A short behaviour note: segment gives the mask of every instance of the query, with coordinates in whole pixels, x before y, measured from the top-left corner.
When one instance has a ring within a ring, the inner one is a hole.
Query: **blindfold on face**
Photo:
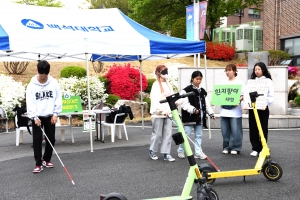
[[[47,74],[45,75],[49,74],[49,70],[51,69],[38,68],[38,73],[41,74]]]
[[[163,71],[162,69],[161,74],[164,75],[168,74],[168,70],[166,69],[164,70]]]

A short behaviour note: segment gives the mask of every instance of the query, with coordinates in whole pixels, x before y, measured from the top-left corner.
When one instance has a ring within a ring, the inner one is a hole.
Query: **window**
[[[284,42],[284,51],[285,51],[289,54],[291,55],[289,56],[299,56],[300,54],[300,38],[293,38],[291,39],[286,39]]]
[[[260,12],[259,11],[255,11],[255,9],[253,8],[249,8],[248,11],[248,17],[251,18],[260,18]]]

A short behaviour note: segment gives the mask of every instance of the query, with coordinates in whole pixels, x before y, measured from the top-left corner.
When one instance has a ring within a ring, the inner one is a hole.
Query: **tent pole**
[[[144,107],[143,100],[142,85],[142,64],[141,55],[139,60],[140,64],[140,101],[141,107],[142,123],[142,129],[144,129]]]
[[[204,59],[205,73],[205,82],[206,88],[205,88],[207,92],[207,83],[208,85],[207,80],[207,69],[206,56],[206,52],[204,55]],[[209,135],[209,139],[211,139],[211,129],[210,126],[211,128],[210,121],[210,117],[208,117],[208,123]]]
[[[90,138],[91,152],[93,152],[93,136],[92,129],[91,110],[90,94],[90,85],[89,74],[88,59],[88,55],[87,53],[85,54],[86,58],[86,63],[87,79],[87,86],[88,92],[87,90],[88,96],[88,108],[89,120],[89,124]]]

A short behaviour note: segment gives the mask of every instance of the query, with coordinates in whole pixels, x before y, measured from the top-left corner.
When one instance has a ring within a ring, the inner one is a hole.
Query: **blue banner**
[[[193,5],[188,5],[190,6],[186,6],[186,39],[190,40],[194,40],[194,12]]]

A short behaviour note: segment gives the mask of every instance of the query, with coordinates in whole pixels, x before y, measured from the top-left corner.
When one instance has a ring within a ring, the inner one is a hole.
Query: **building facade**
[[[279,49],[283,50],[287,52],[291,55],[292,61],[291,65],[296,65],[300,66],[300,11],[300,0],[265,0],[264,5],[264,14],[263,29],[264,33],[263,40],[263,49],[267,50],[270,49],[276,50]]]
[[[226,26],[235,25],[246,23],[254,21],[259,21],[263,20],[263,12],[255,12],[254,7],[250,7],[252,8],[247,8],[242,10],[234,15],[227,17],[226,22]]]
[[[257,13],[254,10],[254,8],[248,8],[241,11],[241,12],[229,17],[224,20],[224,27],[232,25],[236,26],[240,24],[248,23],[254,21],[259,22],[256,24],[262,24],[263,29],[262,50],[283,50],[287,52],[291,55],[292,61],[289,65],[295,65],[300,66],[300,4],[300,0],[264,0],[263,12]]]

